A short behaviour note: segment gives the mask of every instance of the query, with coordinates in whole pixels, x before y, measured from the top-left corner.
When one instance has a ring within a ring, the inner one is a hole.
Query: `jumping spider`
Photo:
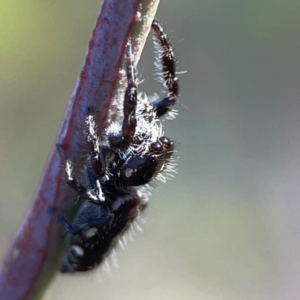
[[[147,184],[164,170],[170,170],[170,159],[174,151],[174,142],[162,134],[162,127],[159,118],[167,114],[172,108],[178,96],[178,80],[176,76],[175,61],[171,45],[158,21],[154,20],[152,26],[159,48],[159,57],[164,84],[168,90],[168,94],[162,99],[150,100],[137,94],[136,72],[130,43],[126,47],[126,64],[127,86],[124,97],[122,125],[112,121],[105,131],[104,137],[100,140],[96,133],[96,121],[91,106],[87,109],[85,122],[86,126],[85,134],[89,151],[85,162],[83,174],[86,178],[85,183],[79,181],[73,174],[73,163],[65,158],[61,144],[56,145],[65,162],[66,182],[78,194],[80,199],[86,200],[74,220],[73,224],[69,224],[62,216],[55,214],[64,225],[69,233],[67,243],[66,258],[60,271],[65,272],[87,271],[100,264],[111,248],[117,236],[124,232],[138,215],[147,205],[147,198],[141,191],[139,187]]]

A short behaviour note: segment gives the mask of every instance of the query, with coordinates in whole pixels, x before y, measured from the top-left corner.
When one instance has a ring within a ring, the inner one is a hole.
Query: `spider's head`
[[[124,185],[131,186],[138,186],[146,184],[150,182],[152,178],[153,178],[166,168],[165,167],[173,153],[174,147],[174,142],[168,138],[162,135],[156,142],[152,142],[149,146],[148,151],[144,155],[132,154],[127,158],[126,162],[123,166],[120,171],[120,177],[121,181]]]

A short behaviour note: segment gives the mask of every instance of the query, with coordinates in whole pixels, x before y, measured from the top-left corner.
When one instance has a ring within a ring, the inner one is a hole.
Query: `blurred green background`
[[[124,299],[163,300],[172,299],[223,300],[300,299],[300,34],[300,2],[296,0],[212,0],[194,1],[163,0],[159,8],[158,16],[172,40],[180,71],[189,71],[180,77],[181,97],[177,107],[180,113],[176,120],[165,122],[165,134],[176,140],[178,145],[178,175],[166,185],[161,184],[154,190],[143,226],[144,233],[137,235],[126,251],[117,251],[119,268],[111,267],[112,276],[103,268],[92,273],[73,276],[58,275],[43,299]],[[10,241],[25,215],[38,184],[57,132],[61,124],[100,6],[100,1],[39,1],[1,0],[0,11],[0,206],[0,259],[4,256]],[[150,38],[139,64],[139,69],[145,80],[139,88],[150,94],[161,91],[162,87],[154,81],[152,39]]]

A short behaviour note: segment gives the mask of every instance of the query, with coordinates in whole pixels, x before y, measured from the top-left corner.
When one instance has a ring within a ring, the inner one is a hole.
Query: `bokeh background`
[[[103,268],[93,273],[73,276],[58,275],[45,294],[44,299],[110,299],[141,299],[145,300],[186,299],[225,300],[300,299],[300,29],[300,2],[296,0],[207,0],[197,1],[163,0],[159,8],[158,16],[172,39],[180,71],[189,71],[180,77],[181,97],[177,107],[180,113],[175,121],[165,121],[165,132],[178,143],[178,176],[165,185],[161,184],[155,189],[145,216],[144,233],[137,235],[126,251],[117,251],[119,268],[112,266],[111,273]],[[13,236],[25,215],[38,184],[68,103],[100,6],[99,0],[79,1],[38,1],[2,0],[0,7],[0,248],[0,259],[4,254]],[[149,93],[162,91],[161,86],[154,81],[152,39],[150,38],[139,65],[145,81],[139,88]]]

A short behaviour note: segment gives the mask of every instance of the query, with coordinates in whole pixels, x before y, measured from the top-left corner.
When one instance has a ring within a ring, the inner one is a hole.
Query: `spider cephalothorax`
[[[79,181],[73,173],[73,163],[65,158],[66,181],[68,185],[75,190],[81,199],[86,200],[71,226],[62,216],[56,215],[69,231],[66,259],[63,263],[62,271],[69,272],[90,270],[99,264],[108,252],[116,237],[125,231],[131,223],[146,206],[147,198],[141,191],[139,187],[147,184],[153,179],[159,177],[161,172],[166,169],[170,169],[170,159],[174,150],[174,142],[162,134],[162,126],[159,119],[170,111],[175,103],[178,95],[178,84],[175,69],[175,61],[172,49],[161,26],[155,19],[152,25],[159,48],[159,56],[163,79],[169,93],[163,98],[150,101],[137,93],[136,74],[130,42],[126,47],[126,65],[127,85],[124,97],[123,108],[123,117],[121,123],[113,122],[107,127],[103,139],[98,137],[96,131],[96,122],[92,107],[87,108],[85,132],[88,148],[88,152],[83,174],[86,178],[85,183]],[[57,145],[62,157],[64,157],[62,146]]]

